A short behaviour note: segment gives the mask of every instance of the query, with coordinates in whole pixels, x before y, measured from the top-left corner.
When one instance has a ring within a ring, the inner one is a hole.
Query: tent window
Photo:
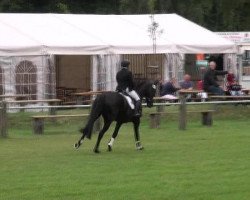
[[[3,95],[4,93],[4,76],[3,71],[1,65],[0,68],[0,95]]]
[[[26,60],[21,62],[16,66],[15,72],[16,74],[16,94],[27,94],[29,95],[29,99],[36,99],[37,91],[37,71],[36,66],[34,66],[32,62]]]
[[[250,50],[246,50],[243,55],[242,65],[243,69],[242,71],[243,75],[244,76],[250,76]]]

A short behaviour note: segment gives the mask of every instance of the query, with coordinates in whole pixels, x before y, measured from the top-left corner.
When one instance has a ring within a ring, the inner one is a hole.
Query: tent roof
[[[88,15],[66,14],[10,14],[0,14],[0,55],[31,55],[54,54],[142,54],[153,53],[152,39],[149,36],[148,28],[151,23],[150,15]],[[157,37],[157,53],[232,53],[236,51],[235,45],[230,41],[221,37],[210,31],[186,19],[175,14],[154,14],[155,21],[159,24],[159,30],[163,30],[163,33]]]

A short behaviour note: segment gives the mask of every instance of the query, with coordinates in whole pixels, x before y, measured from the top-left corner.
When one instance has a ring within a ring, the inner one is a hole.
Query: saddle
[[[118,92],[122,97],[123,95],[123,97],[127,102],[131,109],[134,110],[135,109],[135,105],[133,99],[125,92]]]

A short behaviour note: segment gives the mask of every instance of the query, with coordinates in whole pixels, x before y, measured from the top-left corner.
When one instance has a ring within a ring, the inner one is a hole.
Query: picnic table
[[[192,90],[186,89],[182,89],[178,91],[179,95],[180,102],[179,113],[179,129],[181,130],[185,130],[186,128],[186,117],[187,113],[186,104],[186,96],[190,94],[197,94],[203,92],[203,90]]]
[[[249,95],[250,95],[249,92],[250,94],[250,89],[244,88],[241,89],[241,90],[244,94]]]
[[[196,95],[205,91],[201,90],[185,90],[183,89],[178,91],[179,97],[179,112],[175,112],[161,111],[150,113],[150,116],[151,128],[155,128],[159,127],[160,121],[161,116],[163,115],[174,114],[178,114],[179,116],[179,129],[181,130],[185,130],[186,128],[186,119],[187,113],[201,113],[201,121],[203,125],[210,126],[212,125],[212,113],[215,111],[210,109],[195,110],[191,111],[187,111],[186,107],[187,95],[194,94]],[[163,99],[165,99],[157,97],[156,100]]]
[[[77,105],[81,105],[83,103],[88,103],[92,102],[92,97],[96,96],[94,95],[99,95],[105,92],[110,92],[108,91],[90,91],[86,92],[80,92],[72,93],[71,95],[75,96],[76,97]]]
[[[197,94],[204,92],[203,90],[196,90],[182,89],[178,91],[179,98],[176,99],[179,100],[180,104],[179,102],[179,129],[181,130],[185,130],[186,128],[186,119],[187,111],[186,106],[187,96],[191,94],[195,94],[197,97]],[[194,112],[201,113],[202,115],[202,124],[204,125],[211,126],[212,124],[212,112],[214,112],[214,110],[199,110],[195,111],[188,111],[188,113],[196,113]],[[173,114],[169,112],[164,112],[162,106],[161,106],[160,110],[158,107],[157,112],[150,113],[150,117],[152,124],[151,128],[152,127],[158,127],[160,122],[160,116],[162,115],[169,114]],[[165,100],[169,101],[170,100],[163,97],[156,97],[153,99],[158,100]],[[170,102],[172,100],[171,98]]]

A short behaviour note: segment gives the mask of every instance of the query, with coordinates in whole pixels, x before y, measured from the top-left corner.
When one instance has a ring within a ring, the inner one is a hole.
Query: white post
[[[238,72],[238,77],[237,77],[239,81],[239,85],[240,83],[242,86],[242,66],[243,68],[242,61],[242,54],[237,54],[237,64],[236,64],[239,71]]]
[[[98,75],[97,71],[98,63],[98,57],[97,55],[93,55],[91,58],[91,75],[90,73],[92,84],[92,91],[97,91],[97,81]]]

